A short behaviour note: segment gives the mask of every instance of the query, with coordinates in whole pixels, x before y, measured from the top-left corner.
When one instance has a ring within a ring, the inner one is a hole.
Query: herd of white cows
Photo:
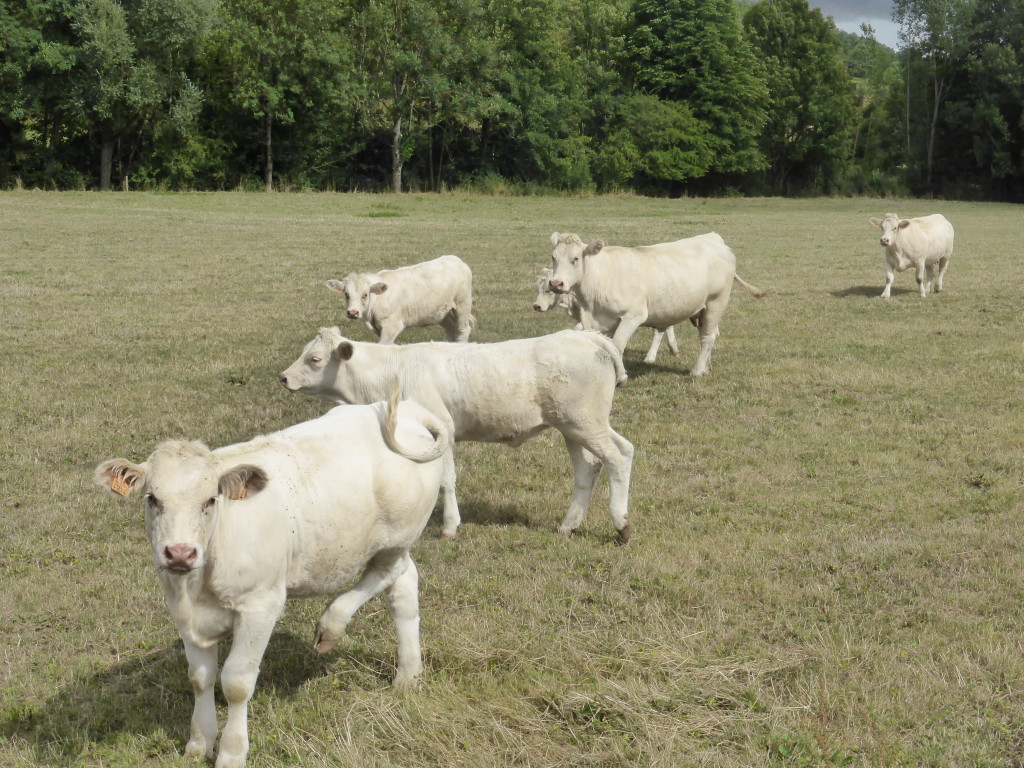
[[[579,326],[541,337],[482,344],[466,343],[473,326],[471,269],[459,258],[447,255],[423,264],[329,280],[326,287],[344,297],[346,318],[363,321],[380,339],[379,345],[349,340],[335,327],[323,328],[279,378],[283,387],[343,404],[317,419],[215,451],[198,442],[164,442],[142,464],[115,458],[96,467],[95,482],[120,498],[141,492],[154,564],[173,621],[183,641],[195,700],[186,754],[216,760],[216,768],[240,768],[249,752],[247,709],[270,636],[288,598],[335,594],[354,579],[356,584],[329,603],[318,621],[313,647],[323,653],[335,648],[355,611],[375,595],[385,593],[398,636],[397,687],[413,684],[421,669],[417,572],[409,551],[424,529],[440,494],[443,498],[442,537],[454,538],[461,520],[455,493],[454,442],[467,440],[519,445],[550,426],[562,433],[573,468],[573,491],[559,531],[568,535],[583,522],[601,467],[609,474],[609,514],[622,544],[629,540],[628,499],[634,445],[612,429],[609,420],[615,388],[627,382],[621,354],[639,326],[654,328],[655,337],[644,361],[653,362],[663,333],[678,355],[673,327],[687,320],[697,329],[700,347],[691,375],[705,376],[734,281],[759,298],[765,293],[737,276],[735,255],[716,232],[653,246],[627,248],[584,242],[575,234],[552,234],[552,267],[541,272],[534,310],[564,306]],[[940,215],[905,220],[892,214],[870,221],[882,229],[886,275],[882,297],[889,298],[895,272],[915,266],[921,296],[927,296],[938,264],[935,292],[941,291],[953,244],[953,227]],[[220,677],[229,712],[219,740],[214,696],[218,640],[235,636]],[[443,326],[449,343],[392,344],[404,328],[437,324]]]

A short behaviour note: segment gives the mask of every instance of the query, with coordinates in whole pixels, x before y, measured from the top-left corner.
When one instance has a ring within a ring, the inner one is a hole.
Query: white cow
[[[663,331],[684,320],[690,320],[697,328],[700,340],[700,351],[690,375],[699,376],[709,373],[712,348],[719,333],[719,322],[729,302],[733,281],[737,282],[754,296],[761,297],[764,292],[742,280],[736,273],[735,255],[716,232],[658,245],[631,247],[606,246],[601,239],[585,245],[577,235],[555,233],[551,235],[553,271],[549,284],[552,291],[561,294],[572,292],[579,302],[584,326],[610,334],[617,348],[622,352],[637,327],[646,326]]]
[[[444,329],[449,342],[466,342],[475,323],[472,313],[472,274],[468,265],[456,256],[446,255],[430,261],[392,270],[384,270],[372,273],[351,273],[342,280],[330,279],[325,282],[330,290],[345,297],[347,319],[362,320],[379,338],[381,344],[392,344],[404,328],[440,324]]]
[[[371,402],[389,389],[396,374],[402,382],[404,396],[416,400],[445,422],[454,441],[501,442],[517,446],[550,426],[562,433],[574,467],[574,487],[569,509],[558,531],[569,534],[582,523],[602,463],[608,471],[610,483],[609,514],[622,542],[630,536],[627,509],[633,445],[610,427],[609,418],[615,387],[627,380],[619,353],[607,338],[592,332],[568,330],[542,337],[483,344],[419,343],[399,347],[353,342],[341,336],[338,328],[323,328],[279,379],[288,390],[319,396],[337,402]],[[449,452],[442,485],[444,502],[443,537],[454,537],[461,520],[455,495],[455,464]]]
[[[355,586],[332,601],[319,618],[313,647],[324,653],[336,646],[354,612],[377,593],[385,592],[398,637],[397,687],[412,684],[422,668],[419,642],[418,575],[408,551],[426,525],[437,498],[443,471],[442,455],[450,453],[448,430],[437,418],[415,403],[398,402],[397,389],[388,404],[336,407],[322,417],[282,431],[211,451],[199,442],[165,442],[141,465],[122,458],[103,462],[95,472],[96,483],[121,496],[143,491],[146,526],[157,572],[174,623],[184,643],[195,702],[186,754],[212,759],[218,728],[214,691],[218,660],[216,642],[232,634],[234,638],[220,678],[228,708],[216,768],[242,767],[248,751],[247,705],[253,693],[261,660],[286,598],[334,594],[362,573]]]
[[[540,312],[544,312],[554,307],[562,308],[577,322],[576,329],[583,330],[580,306],[572,293],[558,294],[551,290],[550,283],[552,272],[551,268],[542,268],[541,272],[537,279],[537,295],[533,304],[533,310]],[[678,356],[679,352],[675,337],[674,327],[670,326],[663,332],[658,329],[653,329],[653,335],[651,345],[644,359],[645,363],[654,363],[663,336],[666,338],[671,355]]]
[[[882,230],[880,243],[885,249],[884,264],[886,279],[881,298],[890,298],[895,272],[901,272],[912,266],[916,268],[916,277],[921,298],[925,298],[932,284],[935,264],[940,268],[935,282],[935,293],[941,292],[945,275],[953,249],[954,231],[949,221],[939,214],[910,219],[900,219],[896,213],[887,213],[883,219],[872,217],[869,222]]]

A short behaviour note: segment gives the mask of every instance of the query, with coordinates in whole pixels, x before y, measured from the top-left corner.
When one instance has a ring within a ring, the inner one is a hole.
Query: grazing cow
[[[286,598],[334,594],[361,573],[353,588],[334,599],[319,618],[313,647],[324,653],[336,646],[354,612],[377,593],[385,592],[398,637],[397,687],[411,685],[422,669],[419,636],[417,571],[408,551],[425,527],[436,501],[450,439],[444,424],[418,404],[398,401],[397,387],[388,403],[334,408],[324,416],[251,441],[213,450],[198,442],[166,441],[142,464],[116,458],[97,466],[96,483],[120,496],[143,491],[146,526],[158,575],[174,623],[183,641],[195,702],[186,754],[212,759],[218,727],[213,688],[218,670],[217,641],[235,635],[220,680],[229,708],[216,763],[217,768],[236,768],[243,765],[248,751],[247,705],[253,693],[261,660]]]
[[[608,471],[610,483],[609,514],[622,542],[630,536],[627,508],[633,445],[610,427],[609,418],[615,387],[627,380],[619,353],[607,338],[592,332],[568,330],[542,337],[483,344],[420,343],[403,346],[388,346],[353,342],[341,336],[338,328],[323,328],[279,379],[288,390],[319,396],[337,402],[371,402],[387,391],[396,375],[401,379],[404,395],[422,404],[445,423],[453,441],[499,442],[517,446],[550,426],[562,432],[574,469],[574,487],[569,509],[558,530],[569,534],[582,523],[602,463]],[[449,452],[442,486],[444,502],[443,538],[455,537],[460,519],[455,493],[455,464]]]
[[[447,342],[467,342],[475,321],[472,315],[472,274],[468,265],[456,256],[446,255],[430,261],[397,269],[368,273],[351,273],[342,280],[330,279],[325,282],[330,290],[343,296],[346,301],[346,318],[354,320],[363,320],[368,328],[376,334],[382,344],[392,344],[404,328],[440,324],[445,331]]]
[[[577,330],[583,329],[579,304],[572,293],[557,294],[550,289],[550,281],[552,273],[551,268],[543,268],[537,280],[537,295],[533,304],[533,310],[540,312],[544,312],[554,307],[559,307],[565,309],[569,316],[577,322]],[[645,364],[654,362],[664,334],[671,354],[678,356],[679,352],[675,337],[674,326],[669,326],[663,334],[661,330],[654,328],[651,345],[644,359]]]
[[[729,302],[733,281],[737,282],[754,296],[761,297],[764,292],[742,280],[735,272],[735,255],[718,234],[714,233],[651,246],[628,247],[606,246],[601,239],[585,245],[576,234],[556,234],[551,235],[553,271],[549,284],[552,291],[559,294],[572,293],[580,304],[583,326],[610,334],[617,348],[622,351],[638,327],[647,326],[663,331],[684,320],[689,320],[698,328],[700,351],[690,375],[701,376],[709,373],[712,348],[719,333],[719,322]]]
[[[942,292],[944,278],[953,249],[954,231],[949,221],[939,214],[910,219],[900,219],[896,213],[887,213],[883,219],[872,217],[869,222],[882,229],[880,243],[885,249],[884,265],[886,280],[881,298],[890,298],[895,272],[901,272],[912,266],[916,268],[916,279],[921,297],[925,298],[932,284],[935,264],[940,268],[935,283],[935,293]]]

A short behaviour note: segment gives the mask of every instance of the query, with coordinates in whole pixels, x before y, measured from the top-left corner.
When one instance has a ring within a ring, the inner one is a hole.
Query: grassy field
[[[439,541],[439,510],[414,552],[420,571],[425,674],[417,692],[391,691],[396,638],[384,602],[376,599],[357,614],[340,649],[322,658],[311,651],[312,627],[326,600],[293,602],[270,644],[250,712],[251,766],[466,766],[1019,766],[1024,764],[1024,418],[1023,208],[1003,205],[872,200],[494,198],[465,196],[0,193],[0,766],[182,766],[192,702],[184,658],[152,570],[139,503],[119,504],[91,484],[92,469],[107,457],[145,458],[160,440],[182,437],[220,446],[320,415],[329,404],[285,392],[275,381],[320,326],[341,324],[340,302],[322,284],[353,269],[403,265],[455,252],[474,268],[478,342],[539,335],[568,326],[565,314],[532,312],[534,276],[549,261],[552,230],[617,244],[651,243],[716,230],[737,252],[740,276],[770,292],[760,301],[736,289],[707,379],[686,376],[698,350],[694,329],[679,327],[682,357],[642,363],[651,332],[642,328],[625,353],[631,383],[617,393],[611,424],[635,444],[629,546],[615,547],[604,479],[584,526],[569,540],[553,533],[569,502],[571,464],[556,432],[515,448],[463,443],[457,449],[463,526],[456,542]],[[957,229],[957,245],[943,294],[920,300],[912,274],[898,274],[891,301],[882,301],[882,250],[868,218],[893,210],[908,216],[942,211]],[[434,328],[406,330],[400,343],[443,338]],[[364,325],[346,323],[346,336],[370,340]]]

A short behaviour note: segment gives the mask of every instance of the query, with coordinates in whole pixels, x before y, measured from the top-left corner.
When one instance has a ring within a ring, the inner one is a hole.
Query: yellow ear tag
[[[119,475],[112,479],[110,487],[113,492],[125,497],[130,493],[131,487],[126,481],[123,476]]]
[[[240,490],[235,495],[229,496],[233,500],[241,500],[247,498],[247,486],[243,485]]]

